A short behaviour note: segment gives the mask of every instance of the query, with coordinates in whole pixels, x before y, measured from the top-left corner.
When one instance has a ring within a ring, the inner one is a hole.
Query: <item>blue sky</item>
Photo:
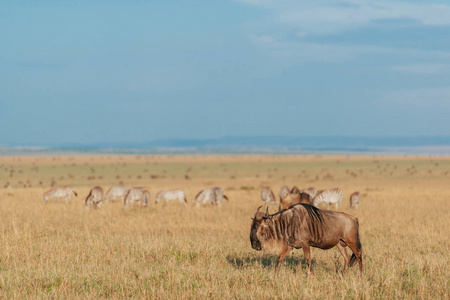
[[[0,146],[144,142],[160,139],[202,139],[226,136],[279,136],[448,136],[450,131],[450,4],[446,1],[369,1],[232,0],[228,1],[76,1],[0,1]]]

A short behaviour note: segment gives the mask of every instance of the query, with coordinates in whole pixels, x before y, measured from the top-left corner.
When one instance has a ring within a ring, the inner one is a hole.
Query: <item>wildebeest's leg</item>
[[[362,252],[360,248],[354,243],[347,243],[347,244],[352,251],[354,256],[355,256],[358,261],[360,268],[360,272],[362,273],[363,266],[362,265]],[[350,267],[353,263],[352,260],[351,258],[350,265]],[[353,259],[353,256],[352,257]]]
[[[310,250],[310,245],[308,244],[302,244],[302,246],[304,254],[305,260],[307,261],[308,265],[308,273],[310,273],[314,274],[314,273],[312,269],[311,261]]]
[[[341,244],[341,240],[339,243],[338,241],[337,247],[342,255],[344,259],[344,268],[343,272],[345,272],[346,268],[348,265],[350,261],[350,258],[346,250],[346,245]]]
[[[276,269],[276,274],[278,274],[282,263],[286,255],[291,251],[292,247],[286,246],[285,246],[280,254],[278,258],[278,263]]]

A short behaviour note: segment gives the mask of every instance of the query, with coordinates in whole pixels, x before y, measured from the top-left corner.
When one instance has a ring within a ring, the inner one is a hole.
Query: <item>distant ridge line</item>
[[[23,144],[5,145],[6,148],[34,148],[67,149],[77,149],[81,150],[86,149],[145,149],[168,148],[243,148],[267,148],[306,149],[316,150],[329,149],[336,149],[336,150],[353,148],[356,149],[363,149],[377,147],[397,147],[420,146],[450,146],[450,136],[428,136],[406,137],[370,137],[348,136],[308,136],[302,137],[280,136],[226,136],[213,139],[159,139],[151,141],[139,142],[111,142],[67,143],[56,143],[45,145],[31,145]]]
[[[215,139],[168,139],[137,143],[113,143],[101,142],[85,144],[81,143],[77,144],[34,145],[30,146],[18,145],[0,147],[0,155],[26,155],[51,153],[102,154],[204,154],[313,154],[317,153],[324,154],[409,154],[425,154],[450,155],[450,136],[410,137],[342,137],[337,136],[323,137],[255,136],[242,137],[223,137]]]

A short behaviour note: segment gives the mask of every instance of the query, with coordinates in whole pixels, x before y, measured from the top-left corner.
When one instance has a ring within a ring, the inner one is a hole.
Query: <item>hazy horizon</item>
[[[70,144],[35,145],[20,145],[0,146],[0,155],[68,155],[91,154],[201,154],[381,154],[385,155],[394,154],[425,155],[450,155],[450,136],[444,137],[338,137],[274,137],[253,136],[241,137],[236,136],[232,137],[224,137],[213,139],[175,139],[157,140],[139,143],[110,143]]]

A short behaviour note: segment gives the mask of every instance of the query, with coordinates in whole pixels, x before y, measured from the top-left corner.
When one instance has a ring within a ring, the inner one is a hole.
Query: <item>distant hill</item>
[[[26,152],[41,153],[59,151],[63,152],[136,153],[173,153],[177,154],[188,153],[379,153],[434,154],[450,155],[450,137],[339,137],[335,136],[325,137],[299,137],[277,136],[230,136],[213,139],[164,139],[138,143],[112,143],[102,142],[87,144],[69,144],[35,145],[30,146],[16,145],[0,148],[0,155],[11,155],[6,153],[22,153]]]

